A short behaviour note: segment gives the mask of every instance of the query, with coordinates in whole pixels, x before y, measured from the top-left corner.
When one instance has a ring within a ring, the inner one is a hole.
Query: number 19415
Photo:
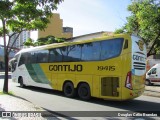
[[[97,66],[97,70],[102,71],[115,71],[115,66]]]

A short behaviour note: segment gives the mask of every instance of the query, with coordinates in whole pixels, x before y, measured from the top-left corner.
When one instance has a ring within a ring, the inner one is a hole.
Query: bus
[[[20,87],[33,86],[52,89],[64,92],[65,96],[72,98],[76,96],[83,100],[88,100],[92,97],[100,98],[108,100],[116,100],[120,101],[127,100],[135,98],[139,96],[144,92],[145,84],[146,60],[146,46],[142,39],[134,35],[126,34],[117,34],[110,36],[105,36],[98,38],[94,38],[87,40],[78,41],[70,42],[57,43],[36,47],[24,49],[18,52],[15,56],[14,69],[12,75],[12,80],[20,84]]]

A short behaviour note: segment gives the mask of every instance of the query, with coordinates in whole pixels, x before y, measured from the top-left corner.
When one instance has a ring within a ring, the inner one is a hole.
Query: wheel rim
[[[78,88],[78,93],[79,97],[83,100],[89,100],[91,96],[90,93],[90,88],[88,84],[84,83],[82,83]]]
[[[73,84],[69,82],[70,83],[65,83],[64,88],[64,92],[65,96],[70,97],[74,97],[75,95],[75,90]]]
[[[65,92],[66,90],[66,94],[71,94],[73,90],[72,90],[71,86],[67,86]]]
[[[88,95],[88,89],[84,87],[83,86],[80,90],[80,94],[84,97]]]

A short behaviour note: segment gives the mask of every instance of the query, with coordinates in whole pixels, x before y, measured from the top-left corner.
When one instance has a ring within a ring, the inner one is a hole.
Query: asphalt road
[[[11,92],[12,90],[15,95],[33,103],[45,109],[53,112],[54,110],[54,113],[61,111],[65,112],[66,111],[89,111],[87,112],[81,113],[82,117],[84,114],[84,113],[88,114],[91,113],[90,111],[92,111],[92,114],[99,114],[95,111],[115,111],[115,114],[118,110],[119,112],[128,111],[138,111],[142,113],[146,112],[147,111],[156,112],[157,114],[158,110],[160,114],[160,98],[156,97],[144,96],[143,95],[133,100],[120,102],[118,101],[108,101],[100,99],[93,98],[88,102],[80,100],[77,98],[73,99],[64,97],[63,93],[57,91],[40,88],[34,87],[20,88],[19,85],[20,84],[14,83],[10,80],[9,81],[9,89]],[[0,79],[0,90],[2,90],[3,86],[3,79]],[[95,113],[93,112],[94,110],[95,112]],[[80,116],[80,113],[78,113],[79,114]]]

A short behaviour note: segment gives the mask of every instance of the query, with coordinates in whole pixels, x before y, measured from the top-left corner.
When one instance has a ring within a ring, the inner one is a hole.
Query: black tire
[[[20,87],[22,88],[26,87],[25,86],[23,82],[23,78],[21,76],[19,79]]]
[[[64,95],[71,98],[75,97],[76,93],[76,90],[71,82],[66,82],[64,85],[63,89]]]
[[[87,83],[83,83],[79,85],[81,86],[78,87],[78,94],[80,98],[80,99],[85,100],[89,100],[91,98],[91,94],[89,85]]]
[[[145,85],[150,86],[152,85],[150,81],[150,80],[147,79],[145,82]]]

